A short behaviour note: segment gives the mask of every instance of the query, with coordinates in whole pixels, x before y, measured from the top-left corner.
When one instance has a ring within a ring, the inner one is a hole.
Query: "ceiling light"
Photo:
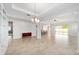
[[[40,21],[35,14],[32,19],[32,22],[37,23],[41,22]],[[34,11],[36,15],[36,4],[36,2],[34,5],[34,9],[35,9]]]
[[[35,18],[32,18],[32,22],[37,23],[41,22],[40,21],[37,17],[33,17]]]
[[[34,22],[34,19],[32,17],[32,22]]]

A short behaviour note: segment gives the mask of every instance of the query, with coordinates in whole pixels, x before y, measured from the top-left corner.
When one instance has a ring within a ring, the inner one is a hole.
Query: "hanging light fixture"
[[[41,22],[40,21],[36,15],[36,3],[34,3],[34,12],[35,14],[33,18],[32,17],[32,22],[37,23]]]
[[[38,29],[38,24],[40,21],[36,15],[36,3],[34,3],[34,12],[35,14],[32,19],[32,22],[35,23],[36,27],[36,40],[37,38],[37,33],[38,35],[37,31],[38,33],[37,29],[38,31],[37,27]]]

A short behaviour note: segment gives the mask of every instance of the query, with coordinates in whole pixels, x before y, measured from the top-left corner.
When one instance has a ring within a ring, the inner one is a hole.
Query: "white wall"
[[[7,50],[8,42],[8,23],[7,19],[0,19],[1,24],[0,25],[1,29],[0,27],[0,35],[1,33],[0,42],[0,48],[1,46],[0,50],[0,54],[5,54],[6,48]]]
[[[30,22],[20,20],[16,19],[12,19],[8,18],[10,19],[6,18],[8,19],[0,20],[0,54],[5,54],[9,41],[11,40],[8,36],[8,21],[13,21],[13,28],[14,26],[13,31],[14,31],[13,34],[13,39],[17,39],[22,37],[22,33],[25,32],[32,32],[32,36],[36,36],[36,29],[34,24]]]
[[[22,33],[27,32],[32,32],[32,36],[35,36],[36,34],[36,29],[34,24],[30,22],[26,21],[23,21],[18,19],[14,19],[10,18],[9,21],[13,21],[13,39],[23,38],[22,37]]]
[[[3,9],[6,13],[6,11],[4,7],[3,4],[0,4],[0,9],[1,7],[0,14],[1,14],[0,17],[0,54],[5,54],[6,48],[7,50],[8,42],[8,18],[4,12],[3,14]]]
[[[70,24],[69,27],[69,32],[70,34],[69,35],[73,36],[77,36],[77,30],[78,28],[77,23],[73,23],[75,24]]]
[[[8,37],[8,21],[13,21],[13,28],[14,26],[13,32],[14,30],[13,34],[13,38],[16,39],[21,38],[22,37],[22,33],[25,32],[32,32],[32,36],[36,36],[36,29],[34,24],[29,22],[16,19],[12,19],[9,18],[5,19],[0,19],[0,54],[5,54],[8,44],[10,40]]]
[[[77,48],[79,53],[79,20],[78,21],[77,26],[78,24],[77,35]],[[79,19],[79,16],[78,18]]]
[[[77,30],[78,28],[76,23],[72,23],[74,24],[69,25],[69,32],[68,30],[69,34],[69,44],[71,45],[72,44],[71,48],[72,47],[74,47],[76,50],[77,46]]]

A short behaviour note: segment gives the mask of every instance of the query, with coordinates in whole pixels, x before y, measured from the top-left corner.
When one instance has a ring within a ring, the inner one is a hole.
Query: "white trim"
[[[7,14],[8,18],[18,19],[22,21],[27,21],[32,23],[32,21],[30,20],[28,20],[24,18],[25,19],[17,17],[9,15],[8,16]]]
[[[13,4],[12,3],[12,8],[16,10],[21,11],[27,13],[28,13],[35,16],[36,15],[38,15],[32,12],[30,12],[19,7]]]

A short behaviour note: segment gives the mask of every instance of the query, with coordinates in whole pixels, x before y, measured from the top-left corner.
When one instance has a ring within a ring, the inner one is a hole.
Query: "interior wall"
[[[27,21],[23,21],[18,19],[14,19],[10,18],[9,21],[13,21],[13,39],[23,38],[22,37],[22,33],[28,32],[32,32],[32,36],[35,36],[36,35],[35,31],[36,32],[35,24],[32,23]]]
[[[8,46],[8,42],[10,41],[8,40],[8,18],[6,14],[6,10],[3,4],[0,4],[0,8],[2,9],[0,10],[0,55],[2,55],[5,54],[6,51]],[[3,11],[5,11],[3,12]],[[5,12],[5,13],[4,12]]]
[[[21,38],[22,37],[21,33],[26,32],[32,32],[32,36],[35,36],[36,35],[35,31],[36,33],[36,29],[34,24],[29,22],[15,19],[11,19],[7,17],[5,18],[7,19],[1,19],[0,22],[0,54],[5,54],[6,50],[8,45],[11,40],[8,36],[8,21],[13,21],[13,28],[14,26],[13,32],[14,30],[13,34],[13,38],[16,39]]]
[[[77,49],[77,33],[78,27],[76,23],[69,25],[69,32],[68,30],[69,34],[69,44],[71,45],[72,44],[71,48],[72,47],[75,47],[73,48]]]
[[[0,25],[0,36],[1,34],[0,39],[0,54],[5,54],[6,49],[7,49],[9,39],[8,41],[8,22],[6,18],[4,19],[0,19],[1,24]],[[5,15],[5,17],[6,17],[6,16]]]
[[[72,37],[77,36],[77,32],[78,26],[77,28],[77,23],[73,23],[75,24],[70,24],[69,27],[69,32],[70,34],[68,35],[74,36]]]
[[[77,21],[78,22],[77,25],[78,25],[77,36],[77,48],[79,53],[79,20]],[[79,19],[79,16],[78,18]]]

